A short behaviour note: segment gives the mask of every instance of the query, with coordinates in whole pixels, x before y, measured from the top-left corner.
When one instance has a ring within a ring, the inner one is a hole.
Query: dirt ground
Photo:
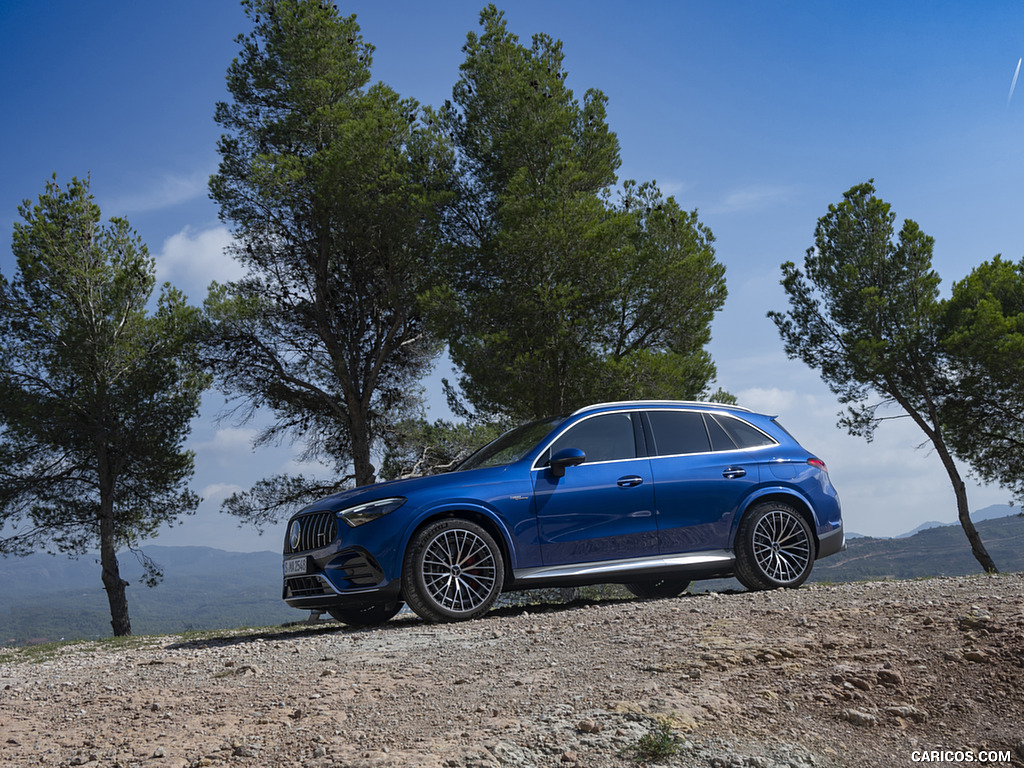
[[[671,600],[634,600],[499,610],[476,622],[433,626],[402,615],[379,629],[349,629],[335,623],[193,637],[136,638],[127,644],[81,643],[42,652],[0,649],[0,766],[244,766],[481,768],[547,766],[591,768],[643,765],[774,768],[885,766],[967,762],[1024,766],[1024,573],[904,582],[853,583],[759,593],[685,595]]]

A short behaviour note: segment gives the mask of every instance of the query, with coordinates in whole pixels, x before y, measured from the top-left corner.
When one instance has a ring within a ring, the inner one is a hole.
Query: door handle
[[[631,476],[626,476],[622,477],[617,480],[617,485],[623,488],[634,487],[642,484],[643,480],[640,476],[633,475]]]
[[[746,470],[741,467],[730,467],[722,472],[723,477],[730,479],[740,478],[746,476]]]

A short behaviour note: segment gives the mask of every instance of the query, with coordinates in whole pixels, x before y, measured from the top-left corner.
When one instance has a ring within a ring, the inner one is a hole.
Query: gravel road
[[[0,648],[0,766],[264,766],[306,768],[442,768],[666,766],[781,768],[914,765],[939,759],[996,757],[995,765],[1024,766],[1024,574],[811,586],[773,592],[687,595],[671,600],[632,600],[505,609],[468,624],[432,625],[404,615],[377,629],[349,629],[334,623],[192,637],[137,637],[126,643],[80,643],[41,653]]]

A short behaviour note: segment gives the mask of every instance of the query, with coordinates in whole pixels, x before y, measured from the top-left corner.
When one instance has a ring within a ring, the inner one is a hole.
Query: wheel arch
[[[401,550],[398,554],[398,562],[401,563],[410,544],[421,530],[437,521],[447,519],[462,519],[477,524],[489,533],[501,549],[506,583],[512,579],[513,568],[512,557],[513,552],[508,531],[499,520],[481,510],[466,506],[458,506],[430,512],[418,519],[410,526],[402,540]]]
[[[762,503],[769,502],[784,503],[794,508],[806,521],[811,531],[815,547],[815,560],[820,549],[820,541],[818,531],[818,525],[810,503],[799,494],[781,488],[765,489],[765,491],[749,499],[740,514],[736,516],[731,533],[732,542],[735,548],[735,539],[741,519],[752,509]]]

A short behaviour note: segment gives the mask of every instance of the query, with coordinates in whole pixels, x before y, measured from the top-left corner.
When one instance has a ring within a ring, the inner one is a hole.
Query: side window
[[[661,456],[708,452],[710,448],[708,436],[701,413],[694,411],[651,410],[647,412],[648,420],[653,433],[654,445],[651,453]]]
[[[776,444],[774,440],[756,428],[739,419],[720,415],[709,417],[717,422],[730,437],[738,448],[752,448],[768,446]]]
[[[713,451],[731,451],[737,449],[737,445],[715,418],[710,414],[705,414],[705,421],[711,440]]]
[[[577,448],[584,451],[587,463],[636,458],[636,447],[631,414],[618,412],[605,414],[589,418],[572,427],[555,441],[549,450],[549,457],[563,448]]]

